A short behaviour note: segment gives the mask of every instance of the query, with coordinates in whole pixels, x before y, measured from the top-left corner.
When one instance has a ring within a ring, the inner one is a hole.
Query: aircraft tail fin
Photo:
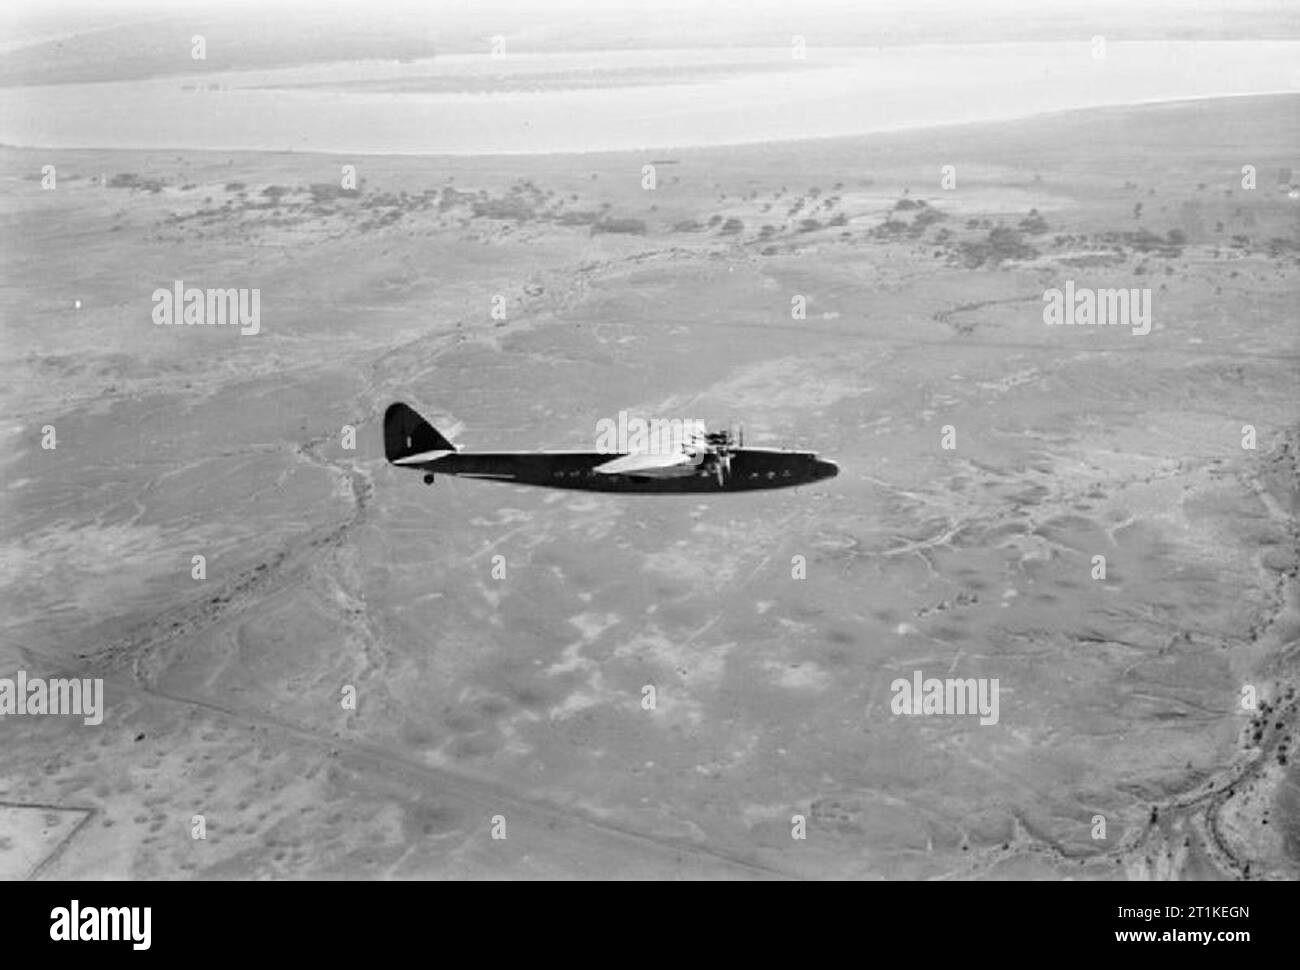
[[[414,455],[440,451],[455,452],[456,447],[413,409],[405,404],[398,402],[389,406],[385,413],[384,422],[385,449],[387,460],[392,463]]]

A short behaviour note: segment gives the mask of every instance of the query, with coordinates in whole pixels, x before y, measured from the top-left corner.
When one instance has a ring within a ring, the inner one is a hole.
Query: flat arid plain
[[[850,138],[643,152],[456,157],[0,148],[3,489],[0,675],[104,677],[105,718],[5,717],[0,726],[0,876],[7,878],[773,878],[1296,879],[1300,874],[1297,780],[1300,328],[1296,326],[1300,193],[1290,174],[1300,140],[1300,94],[1099,108]],[[840,477],[805,488],[712,497],[582,494],[442,478],[431,488],[384,461],[380,417],[391,401],[404,399],[465,448],[591,448],[598,421],[621,412],[744,424],[747,445],[808,447],[840,463]],[[260,289],[261,331],[153,325],[153,290],[184,285]],[[1151,328],[1045,326],[1043,292],[1069,281],[1079,287],[1151,289]],[[999,717],[895,715],[890,684],[913,675],[998,679]]]

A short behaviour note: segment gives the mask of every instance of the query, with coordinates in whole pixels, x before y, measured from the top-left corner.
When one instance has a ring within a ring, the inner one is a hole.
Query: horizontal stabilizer
[[[453,454],[458,453],[454,450],[447,450],[443,449],[409,455],[391,460],[391,464],[402,466],[416,466],[435,461]]]

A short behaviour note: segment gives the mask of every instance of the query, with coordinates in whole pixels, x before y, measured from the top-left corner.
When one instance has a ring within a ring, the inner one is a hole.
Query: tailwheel
[[[423,476],[423,480],[424,484],[429,485],[434,485],[435,477],[432,473],[428,473]]]

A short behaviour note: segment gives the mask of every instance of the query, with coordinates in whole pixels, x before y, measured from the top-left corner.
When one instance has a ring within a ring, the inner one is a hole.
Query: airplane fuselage
[[[737,447],[726,433],[700,436],[675,451],[622,453],[559,451],[508,452],[463,452],[409,406],[397,401],[386,410],[384,421],[385,454],[390,464],[423,472],[425,483],[432,484],[438,474],[516,484],[594,491],[661,494],[759,490],[797,486],[836,476],[839,467],[811,452]]]
[[[834,463],[821,460],[811,453],[762,449],[743,449],[733,452],[728,467],[721,476],[711,460],[660,476],[604,473],[595,469],[620,456],[593,452],[459,452],[413,466],[428,474],[439,474],[528,485],[596,491],[662,493],[738,491],[792,487],[832,477],[839,471]]]

